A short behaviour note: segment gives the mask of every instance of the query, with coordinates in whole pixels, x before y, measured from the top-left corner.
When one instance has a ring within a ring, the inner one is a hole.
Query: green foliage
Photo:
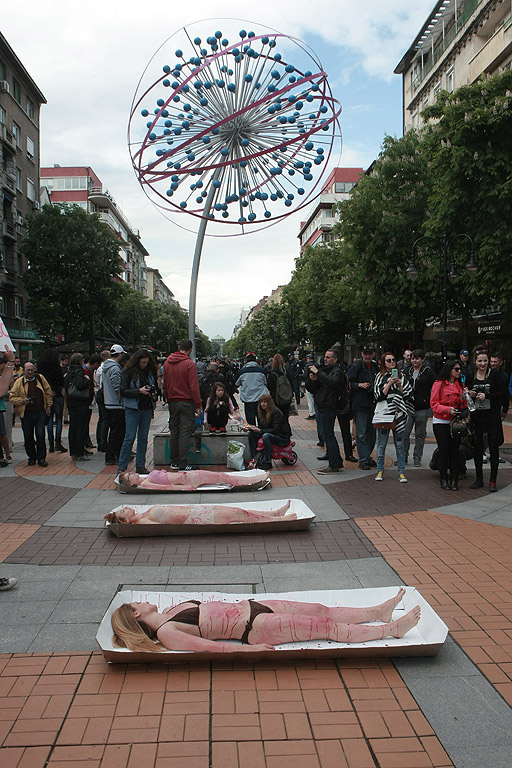
[[[88,214],[78,206],[51,206],[47,205],[39,215],[30,217],[27,224],[27,235],[21,248],[28,261],[28,270],[23,278],[29,295],[28,311],[42,337],[49,340],[59,333],[63,333],[67,341],[76,340],[87,334],[91,316],[108,314],[116,294],[114,279],[120,272],[119,245],[113,233],[100,221],[99,216]]]
[[[481,309],[497,301],[508,316],[512,314],[512,273],[510,269],[512,246],[512,126],[512,71],[507,71],[500,75],[481,77],[476,83],[459,88],[453,93],[443,92],[436,103],[424,111],[425,118],[437,121],[425,130],[425,150],[429,153],[432,188],[429,200],[430,217],[426,223],[426,233],[435,237],[467,233],[473,238],[479,271],[477,280],[465,277],[458,290],[469,309]],[[454,248],[458,271],[462,275],[469,256],[468,248],[461,237]]]

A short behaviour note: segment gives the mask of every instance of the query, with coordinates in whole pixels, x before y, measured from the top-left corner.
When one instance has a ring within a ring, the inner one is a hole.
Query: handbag
[[[75,379],[73,379],[70,383],[67,391],[68,399],[80,400],[88,403],[90,399],[90,391],[89,386],[81,390],[77,387]]]
[[[450,423],[450,434],[453,439],[461,440],[474,434],[474,426],[470,414],[469,409],[465,409],[456,414]]]
[[[396,427],[396,410],[394,414],[389,412],[387,408],[387,400],[377,401],[374,414],[372,421],[372,425],[377,429],[388,430],[394,430]]]

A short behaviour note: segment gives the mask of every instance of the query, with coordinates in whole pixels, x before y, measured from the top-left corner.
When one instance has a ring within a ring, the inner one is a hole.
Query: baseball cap
[[[464,355],[469,355],[469,351],[466,349],[461,349],[459,354]]]
[[[374,352],[374,347],[371,345],[367,344],[362,347],[362,351],[365,352]]]
[[[125,352],[124,348],[120,345],[118,344],[114,344],[110,349],[110,353],[111,355],[124,353]]]
[[[314,359],[314,357],[312,353],[308,353],[307,355],[306,353],[306,359]]]

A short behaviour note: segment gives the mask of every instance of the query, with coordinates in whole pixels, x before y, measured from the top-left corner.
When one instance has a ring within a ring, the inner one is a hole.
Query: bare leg
[[[347,607],[341,606],[331,607],[320,604],[297,601],[277,600],[259,600],[257,601],[271,608],[276,613],[327,617],[336,622],[348,624],[355,624],[378,620],[386,623],[390,621],[394,610],[405,594],[405,589],[400,588],[394,597],[377,606],[363,607]]]
[[[404,616],[394,622],[377,625],[367,625],[336,622],[325,616],[318,616],[270,614],[260,614],[255,618],[253,627],[248,635],[250,644],[266,643],[275,644],[316,640],[328,640],[347,643],[357,643],[383,639],[390,636],[398,638],[402,637],[416,625],[420,618],[420,607],[416,606]]]

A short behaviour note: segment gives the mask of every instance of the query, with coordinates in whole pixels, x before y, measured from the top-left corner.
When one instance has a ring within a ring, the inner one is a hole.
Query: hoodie
[[[167,402],[177,402],[182,401],[189,402],[193,400],[196,410],[201,410],[201,401],[197,370],[195,363],[183,352],[180,350],[169,355],[164,364],[164,374],[163,389]]]
[[[102,365],[102,384],[104,396],[104,404],[107,409],[122,409],[120,393],[120,389],[121,367],[117,359],[109,358]]]

